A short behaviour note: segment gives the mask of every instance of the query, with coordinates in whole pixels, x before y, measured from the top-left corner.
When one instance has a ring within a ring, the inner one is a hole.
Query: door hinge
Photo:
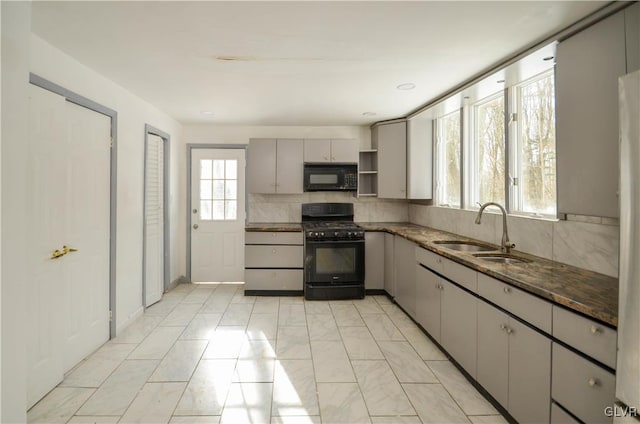
[[[511,113],[510,118],[510,122],[517,122],[518,118],[517,113]]]
[[[113,311],[111,310],[109,310],[109,322],[112,322],[113,318]]]
[[[109,145],[110,143],[110,148],[114,147],[113,146],[113,137],[110,137],[110,141]]]
[[[518,177],[513,177],[512,180],[512,185],[514,186],[518,186]]]

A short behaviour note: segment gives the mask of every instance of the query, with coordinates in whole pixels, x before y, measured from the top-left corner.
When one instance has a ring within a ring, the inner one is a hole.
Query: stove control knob
[[[325,235],[324,232],[321,232],[320,235],[322,237]]]
[[[309,237],[313,237],[314,234],[311,230],[308,234]]]
[[[339,234],[340,233],[336,231],[335,233],[334,231],[334,235],[336,238]]]

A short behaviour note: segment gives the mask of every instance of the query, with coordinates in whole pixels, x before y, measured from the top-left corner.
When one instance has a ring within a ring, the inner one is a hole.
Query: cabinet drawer
[[[477,292],[477,283],[478,273],[473,270],[455,262],[445,258],[442,258],[443,266],[442,274],[451,280],[473,292]]]
[[[569,414],[561,408],[556,404],[552,402],[551,409],[551,424],[581,424]]]
[[[416,258],[417,262],[434,271],[442,274],[443,266],[443,257],[426,249],[417,246],[416,251]]]
[[[490,301],[505,309],[534,326],[548,333],[551,333],[552,327],[551,323],[552,319],[552,304],[523,291],[478,272],[478,293]]]
[[[553,347],[552,394],[552,399],[561,405],[587,424],[594,423],[612,422],[612,418],[605,416],[605,408],[614,404],[615,400],[615,377],[611,373],[554,342]]]
[[[616,367],[616,331],[589,319],[554,305],[553,308],[553,335],[558,339],[612,368]]]
[[[276,244],[285,245],[303,245],[303,232],[245,232],[245,244],[268,244],[272,245]]]
[[[245,268],[303,268],[303,246],[270,245],[245,245]]]
[[[303,290],[303,271],[300,269],[247,269],[245,272],[245,290]]]

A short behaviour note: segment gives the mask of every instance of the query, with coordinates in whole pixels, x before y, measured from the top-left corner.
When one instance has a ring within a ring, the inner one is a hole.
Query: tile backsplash
[[[300,194],[248,194],[248,223],[255,223],[269,222],[274,223],[295,223],[301,221],[301,205],[305,203],[328,202],[345,202],[354,204],[354,218],[356,222],[408,222],[408,213],[409,207],[406,201],[385,200],[374,198],[356,198],[351,193],[331,192],[312,192]]]
[[[562,221],[535,219],[508,215],[509,238],[516,245],[515,249],[552,260],[612,276],[617,278],[618,272],[619,227],[616,220],[599,219],[586,222],[575,220]],[[447,231],[495,244],[500,244],[502,235],[502,215],[484,212],[480,226],[474,223],[477,212],[463,210],[411,204],[409,208],[409,222]]]

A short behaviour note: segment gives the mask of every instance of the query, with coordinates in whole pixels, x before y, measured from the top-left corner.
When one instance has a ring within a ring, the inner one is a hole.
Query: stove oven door
[[[364,280],[364,240],[360,241],[348,240],[350,241],[306,241],[305,250],[305,283],[317,286],[323,285],[332,286],[363,284]]]

